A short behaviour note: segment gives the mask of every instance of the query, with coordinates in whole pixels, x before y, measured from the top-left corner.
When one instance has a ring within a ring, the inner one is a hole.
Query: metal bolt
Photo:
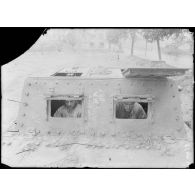
[[[177,116],[176,119],[176,121],[179,121],[179,116]]]
[[[28,103],[24,103],[25,108],[27,105],[28,107]]]

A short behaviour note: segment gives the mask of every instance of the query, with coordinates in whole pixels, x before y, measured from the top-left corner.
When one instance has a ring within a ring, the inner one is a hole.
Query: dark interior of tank
[[[148,103],[146,102],[120,102],[119,100],[116,104],[116,111],[115,109],[116,118],[121,119],[145,119],[147,118],[148,110]]]
[[[49,116],[54,117],[54,115],[58,108],[59,108],[63,105],[65,104],[66,100],[51,100],[51,114],[50,112],[51,115]],[[82,104],[82,101],[80,100],[72,100],[75,101],[76,105],[78,104]]]

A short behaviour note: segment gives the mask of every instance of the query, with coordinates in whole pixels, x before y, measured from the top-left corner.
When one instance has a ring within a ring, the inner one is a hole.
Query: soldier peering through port
[[[57,110],[54,114],[54,117],[71,118],[81,118],[82,109],[80,101],[74,100],[64,100],[64,104],[60,107]]]
[[[116,118],[125,119],[143,119],[147,118],[147,115],[142,106],[142,105],[137,102],[118,102],[116,105]]]

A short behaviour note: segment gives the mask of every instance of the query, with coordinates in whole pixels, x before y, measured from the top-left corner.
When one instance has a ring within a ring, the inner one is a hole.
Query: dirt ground
[[[79,66],[103,66],[101,65],[119,67],[124,66],[125,58],[128,57],[121,54],[109,53],[106,54],[100,53],[93,55],[89,53],[81,53],[77,52],[71,53],[67,52],[49,53],[45,53],[27,52],[15,60],[3,66],[1,71],[2,73],[2,144],[2,161],[11,166],[47,166],[51,167],[62,166],[72,166],[83,167],[87,166],[118,167],[122,166],[125,167],[150,167],[151,165],[156,166],[159,164],[163,167],[186,167],[192,160],[192,130],[193,122],[192,118],[193,112],[193,70],[191,69],[183,76],[173,78],[177,82],[179,87],[182,111],[184,120],[186,123],[187,139],[179,141],[175,143],[163,143],[159,149],[145,149],[135,148],[134,150],[118,148],[105,148],[88,146],[76,144],[69,146],[59,146],[56,144],[56,138],[49,138],[49,140],[44,138],[24,138],[14,133],[10,133],[6,132],[8,128],[12,127],[16,118],[20,103],[16,101],[20,101],[23,85],[26,78],[30,76],[48,76],[61,69],[66,67]],[[120,163],[124,161],[124,165]],[[145,163],[143,166],[143,159]],[[87,164],[84,162],[90,162]]]

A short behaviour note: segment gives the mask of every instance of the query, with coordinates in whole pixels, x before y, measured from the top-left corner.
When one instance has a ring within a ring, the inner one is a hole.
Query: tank
[[[86,134],[91,133],[100,134],[104,133],[108,135],[119,133],[124,133],[134,129],[138,132],[147,133],[155,131],[155,133],[171,132],[173,133],[182,132],[183,124],[177,87],[174,82],[168,77],[173,76],[177,76],[185,73],[186,69],[166,68],[128,68],[124,69],[112,68],[101,68],[94,69],[84,68],[63,69],[48,77],[30,77],[25,81],[22,97],[22,102],[18,116],[17,128],[21,133],[26,133],[31,129],[38,131],[42,134],[55,133],[69,134],[75,130]],[[128,102],[135,102],[140,103],[146,107],[145,111],[148,116],[144,119],[137,119],[123,120],[116,118],[116,104],[123,101]],[[80,118],[68,117],[54,117],[54,113],[61,104],[63,100],[70,100],[79,102],[82,108],[82,115]]]
[[[140,149],[140,148],[157,150],[161,147],[162,139],[169,140],[185,139],[186,134],[180,106],[180,102],[177,85],[171,77],[185,74],[186,69],[179,69],[168,65],[164,62],[150,62],[134,66],[128,65],[123,68],[112,67],[104,68],[103,66],[95,68],[84,67],[82,68],[76,67],[60,70],[53,74],[46,77],[30,77],[26,79],[22,94],[21,102],[17,119],[16,130],[23,136],[27,135],[47,137],[60,137],[60,144],[65,145],[79,145],[94,148],[105,148],[112,153],[112,150],[123,150]],[[119,161],[121,154],[115,155],[115,159],[111,159],[108,151],[104,156],[109,162],[109,167],[125,167],[146,166],[145,161],[132,165],[130,160],[124,163]],[[78,167],[83,166],[96,167],[107,166],[100,159],[97,154],[93,159],[87,158],[80,164],[75,164],[71,162],[65,166],[73,166]],[[159,166],[158,162],[153,166]],[[79,158],[79,162],[83,161]]]

